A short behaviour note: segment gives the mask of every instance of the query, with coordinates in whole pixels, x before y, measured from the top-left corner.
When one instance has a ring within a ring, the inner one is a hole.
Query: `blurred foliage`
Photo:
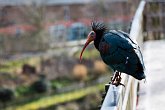
[[[53,95],[41,98],[39,100],[32,102],[29,103],[24,105],[15,107],[15,110],[33,110],[31,109],[35,110],[41,108],[47,108],[47,107],[61,103],[68,102],[74,100],[79,99],[87,95],[88,94],[94,93],[99,91],[104,90],[104,88],[103,84],[96,84],[98,85],[88,87],[86,88],[80,89],[70,92],[63,94]],[[8,109],[12,108],[14,107],[10,107]]]
[[[55,110],[80,110],[79,106],[77,102],[69,102],[69,103],[57,106]],[[47,109],[54,109],[54,107],[50,107]]]
[[[65,83],[63,82],[53,81],[51,84],[52,89],[55,90],[59,89],[63,87],[64,87]]]
[[[59,104],[60,105],[51,106],[47,108],[43,109],[44,110],[97,110],[98,108],[98,106],[102,99],[101,94],[101,92],[93,92],[95,93],[88,94],[84,97],[77,100],[76,100],[70,102]]]
[[[58,65],[63,65],[63,67],[69,66],[68,70],[66,72],[70,74],[68,75],[57,77],[52,77],[52,74],[58,74],[53,72],[43,73],[41,74],[45,74],[47,78],[48,74],[53,78],[50,79],[46,79],[38,76],[38,75],[42,73],[35,74],[16,74],[14,75],[18,77],[22,80],[30,80],[30,83],[25,83],[28,81],[25,81],[24,85],[23,83],[18,86],[16,86],[15,91],[17,95],[16,99],[19,101],[15,100],[11,106],[12,107],[17,106],[15,107],[22,110],[27,110],[35,108],[37,109],[42,107],[44,108],[61,103],[64,103],[82,98],[91,93],[97,92],[104,89],[103,82],[100,84],[96,83],[98,77],[99,78],[102,74],[107,72],[107,70],[100,60],[96,60],[96,63],[94,59],[99,59],[99,54],[96,49],[95,51],[93,48],[89,48],[84,52],[85,57],[84,61],[84,65],[80,64],[77,64],[78,60],[76,59],[79,57],[80,51],[76,52],[73,57],[70,58],[66,57],[67,60],[64,58],[62,58],[63,64],[61,64],[59,58],[54,58],[56,60],[52,60],[53,58],[50,58],[50,62],[46,64],[49,68],[51,65],[53,69],[54,67],[54,63],[51,62],[60,62],[60,64]],[[42,62],[40,57],[28,57],[28,58],[11,61],[5,62],[2,64],[10,68],[14,74],[16,70],[15,68],[19,69],[23,67],[24,64],[28,64],[34,66],[38,65]],[[33,80],[31,78],[33,77],[37,77]],[[31,106],[33,108],[28,108]],[[70,62],[72,61],[72,65]],[[39,77],[39,80],[35,80],[38,79]],[[68,107],[70,107],[69,104]],[[69,62],[70,64],[68,65]],[[73,74],[70,73],[72,72]],[[37,94],[40,93],[42,94]]]
[[[61,88],[71,84],[71,83],[75,81],[71,79],[66,77],[60,77],[58,78],[57,78],[53,80],[51,80],[51,83],[50,81],[52,89],[54,90],[61,89]]]
[[[100,55],[98,51],[96,49],[92,48],[87,48],[84,52],[82,58],[85,59],[95,59],[100,57]],[[79,59],[81,51],[82,50],[80,50],[76,52],[74,56]]]
[[[85,80],[87,78],[88,70],[86,66],[81,64],[78,64],[74,66],[73,69],[73,74],[76,79],[81,80]]]
[[[83,98],[83,103],[84,101],[83,107],[81,104],[81,109],[86,110],[92,110],[90,109],[94,110],[97,110],[98,108],[99,103],[97,102],[101,102],[102,99],[101,94],[102,93],[98,92],[96,93],[88,94],[87,96]],[[87,102],[89,103],[86,103]]]
[[[29,95],[33,93],[34,94],[35,92],[35,94],[39,93],[43,93],[47,92],[50,87],[49,81],[46,80],[45,75],[39,75],[39,80],[36,81],[31,84],[32,85],[27,86],[23,85],[19,86],[15,89],[18,96]]]
[[[1,103],[5,103],[10,101],[14,98],[14,94],[13,90],[12,90],[8,88],[0,88],[0,99]]]
[[[95,62],[94,60],[94,73],[103,74],[107,72],[107,67],[104,62],[100,60],[96,60]]]
[[[26,95],[31,93],[31,92],[28,86],[21,85],[23,86],[18,86],[15,90],[17,94],[18,98],[20,96]]]
[[[48,82],[44,79],[39,79],[39,80],[34,82],[30,87],[31,91],[35,93],[44,93],[48,91],[49,87],[49,86]]]
[[[25,64],[35,65],[33,66],[39,65],[41,59],[39,58],[41,57],[29,57],[31,58],[27,58],[15,60],[11,61],[13,60],[4,62],[2,62],[1,66],[2,64],[3,68],[0,68],[0,73],[5,73],[3,72],[10,73],[18,72],[16,71],[20,69],[21,68],[23,68],[21,67]]]

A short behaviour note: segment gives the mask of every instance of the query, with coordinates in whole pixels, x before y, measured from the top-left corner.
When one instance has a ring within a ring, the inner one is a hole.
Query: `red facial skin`
[[[90,42],[94,41],[96,37],[96,33],[93,31],[91,31],[88,35],[87,40],[81,52],[80,57],[80,63],[82,61],[82,57],[83,53],[86,48],[90,43]]]

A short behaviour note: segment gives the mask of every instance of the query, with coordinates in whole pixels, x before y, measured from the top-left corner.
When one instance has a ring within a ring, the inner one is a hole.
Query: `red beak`
[[[88,36],[88,38],[81,52],[80,57],[80,63],[82,61],[82,57],[83,53],[86,48],[90,43],[91,42],[94,40],[92,37]]]

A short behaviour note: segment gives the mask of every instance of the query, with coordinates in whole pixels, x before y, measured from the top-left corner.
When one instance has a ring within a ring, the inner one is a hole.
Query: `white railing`
[[[101,110],[136,110],[137,98],[137,93],[138,81],[132,77],[125,74],[122,74],[122,82],[125,86],[125,88],[121,86],[117,87],[113,85],[110,84],[106,85],[106,89],[108,87],[110,88],[106,91],[106,95],[105,98],[101,107]],[[135,42],[137,42],[141,47],[143,43],[143,11],[146,3],[145,1],[141,1],[134,17],[131,28],[130,35],[131,39]]]

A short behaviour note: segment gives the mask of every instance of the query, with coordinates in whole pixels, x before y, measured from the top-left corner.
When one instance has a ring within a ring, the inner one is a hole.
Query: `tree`
[[[33,31],[27,34],[29,37],[29,41],[28,43],[33,45],[29,45],[34,47],[31,48],[35,48],[37,45],[37,49],[39,49],[43,50],[47,48],[48,44],[49,38],[45,36],[48,36],[48,34],[45,30],[46,13],[45,12],[46,7],[45,6],[45,2],[42,0],[39,2],[30,2],[29,4],[21,6],[19,6],[19,9],[21,14],[24,19],[23,23],[30,25],[32,27]]]
[[[45,2],[43,1],[40,2],[40,3],[33,1],[35,2],[31,2],[28,4],[19,6],[19,9],[21,14],[24,19],[24,22],[33,26],[38,30],[42,30],[43,28],[43,26],[45,22],[45,8],[46,10],[45,6]]]

